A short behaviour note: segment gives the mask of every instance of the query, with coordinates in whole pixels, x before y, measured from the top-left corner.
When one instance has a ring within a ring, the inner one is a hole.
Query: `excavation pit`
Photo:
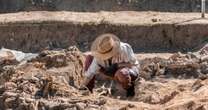
[[[0,108],[10,109],[15,108],[20,110],[47,109],[51,110],[56,109],[74,109],[78,110],[87,109],[104,109],[108,110],[115,109],[171,109],[208,109],[207,83],[208,84],[206,50],[199,52],[199,48],[206,44],[208,36],[208,19],[201,19],[199,13],[170,13],[148,12],[98,12],[94,13],[62,12],[33,11],[35,12],[25,12],[5,14],[0,14],[0,46],[6,48],[18,50],[25,52],[39,53],[39,56],[25,64],[20,65],[16,64],[8,64],[2,68],[0,76],[1,80],[0,93]],[[75,45],[84,52],[89,50],[90,44],[96,37],[103,33],[114,33],[123,41],[131,44],[139,59],[141,63],[141,78],[136,84],[136,96],[132,98],[123,98],[112,96],[108,94],[100,94],[99,90],[106,92],[107,88],[100,88],[98,84],[93,94],[88,91],[83,91],[78,89],[83,77],[84,54],[74,47],[69,48],[67,47]],[[152,53],[154,52],[163,52],[166,54]],[[173,54],[179,51],[184,53]]]

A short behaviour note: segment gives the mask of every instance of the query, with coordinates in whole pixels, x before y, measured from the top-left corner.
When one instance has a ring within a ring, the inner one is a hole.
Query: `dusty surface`
[[[117,35],[122,41],[127,42],[132,45],[132,46],[136,52],[165,52],[190,51],[194,48],[202,44],[207,41],[208,37],[208,19],[200,19],[200,13],[172,13],[150,12],[134,12],[130,11],[122,12],[101,12],[93,13],[85,12],[87,13],[67,12],[46,12],[42,11],[40,12],[25,12],[6,14],[0,14],[0,47],[3,47],[12,49],[21,50],[25,52],[39,52],[44,49],[65,48],[69,46],[76,45],[83,51],[89,50],[90,45],[93,40],[99,35],[103,33],[113,33]]]
[[[194,53],[183,54],[179,53],[171,54],[166,53],[160,54],[150,54],[146,56],[143,54],[138,54],[138,58],[141,62],[140,79],[136,83],[136,93],[135,97],[127,98],[124,96],[119,96],[117,89],[113,87],[110,95],[108,89],[108,84],[102,87],[100,83],[105,83],[101,80],[97,85],[92,94],[86,90],[79,90],[78,88],[83,80],[83,69],[84,55],[75,47],[71,47],[67,49],[55,50],[50,51],[46,50],[39,53],[39,55],[28,62],[23,64],[12,63],[3,65],[0,75],[1,80],[0,93],[0,107],[2,110],[6,109],[25,110],[61,110],[65,109],[70,110],[85,110],[83,109],[96,110],[156,110],[162,109],[171,110],[208,110],[208,78],[207,74],[208,72],[207,68],[208,58],[207,59],[208,51],[207,47],[200,50]],[[5,59],[9,61],[13,59]],[[116,87],[119,85],[112,85]]]
[[[157,11],[182,12],[193,12],[200,11],[200,0],[20,0],[22,1],[16,0],[0,0],[0,12],[11,12],[24,11],[43,10],[48,11],[46,10],[54,11],[58,11],[62,10],[69,11],[78,11],[85,12],[89,11],[94,12],[103,10],[108,11],[149,11],[149,10],[153,11]]]
[[[4,14],[0,14],[0,23],[6,25],[10,23],[40,23],[56,21],[59,22],[70,22],[75,24],[90,23],[96,24],[107,23],[120,25],[124,24],[129,25],[142,25],[163,24],[184,24],[188,23],[207,24],[208,20],[206,19],[200,19],[200,13],[180,13],[160,12],[154,12],[148,11],[144,12],[128,11],[108,12],[104,11],[98,12],[75,12],[59,11],[55,12],[41,11],[35,11],[33,12],[24,12],[14,13]]]

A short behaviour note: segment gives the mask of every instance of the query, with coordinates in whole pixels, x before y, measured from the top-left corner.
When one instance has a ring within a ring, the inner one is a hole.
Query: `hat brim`
[[[120,51],[120,42],[119,38],[112,34],[103,34],[105,35],[98,36],[94,42],[92,44],[91,48],[92,56],[96,57],[97,58],[102,60],[106,60],[119,53]],[[111,36],[113,38],[114,42],[112,49],[110,52],[106,53],[103,54],[98,52],[97,49],[98,51],[98,42],[104,37],[106,36]]]

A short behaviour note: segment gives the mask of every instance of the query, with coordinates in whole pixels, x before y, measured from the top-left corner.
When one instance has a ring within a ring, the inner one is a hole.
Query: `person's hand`
[[[114,64],[110,66],[105,68],[101,66],[100,67],[100,72],[103,73],[108,76],[113,77],[114,77],[115,74],[118,69],[118,64]]]
[[[82,83],[78,89],[81,90],[88,90],[88,87],[85,85],[88,85],[90,81],[89,78],[85,77]]]
[[[99,72],[101,73],[105,73],[106,71],[106,69],[104,67],[100,66]]]
[[[114,75],[115,73],[118,69],[118,64],[116,64],[118,63],[114,64],[106,68],[105,69],[107,73]]]

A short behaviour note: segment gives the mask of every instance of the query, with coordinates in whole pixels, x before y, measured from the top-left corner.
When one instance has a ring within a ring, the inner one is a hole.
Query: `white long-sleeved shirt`
[[[111,64],[120,63],[127,62],[125,63],[130,63],[136,65],[140,64],[139,63],[137,60],[135,55],[133,51],[131,46],[130,45],[126,43],[120,42],[120,50],[121,48],[120,54],[118,54],[112,57]],[[103,67],[108,67],[109,65],[109,64],[108,60],[104,60],[103,62],[103,60],[94,58],[91,64],[85,74],[87,78],[90,78],[91,79],[94,75],[98,73],[98,71],[100,68],[99,64],[100,65]]]

